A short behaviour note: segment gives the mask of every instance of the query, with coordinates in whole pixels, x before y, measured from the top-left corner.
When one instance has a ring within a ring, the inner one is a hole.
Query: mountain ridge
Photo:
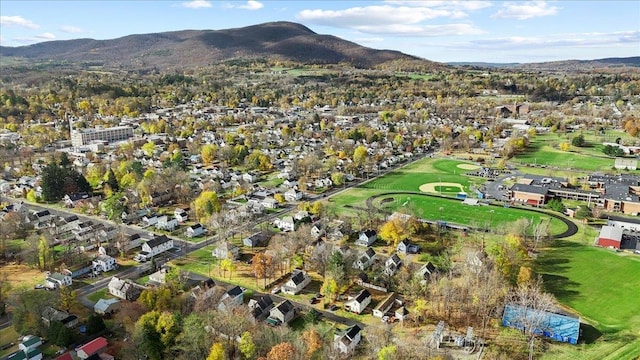
[[[0,47],[0,56],[22,58],[39,61],[66,61],[76,63],[95,63],[110,67],[189,67],[202,66],[239,57],[274,58],[312,64],[334,64],[345,62],[355,66],[372,67],[388,61],[401,60],[429,61],[393,50],[376,50],[330,35],[317,34],[304,25],[291,22],[271,22],[238,28],[215,30],[184,30],[156,33],[127,35],[116,39],[100,40],[86,38],[80,39],[51,41],[18,47]]]

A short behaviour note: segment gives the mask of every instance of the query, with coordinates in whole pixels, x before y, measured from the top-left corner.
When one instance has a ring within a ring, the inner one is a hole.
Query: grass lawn
[[[547,289],[555,295],[559,302],[570,307],[581,316],[583,323],[587,322],[592,326],[583,331],[584,338],[592,343],[575,346],[553,344],[546,358],[551,359],[633,359],[640,354],[640,314],[637,303],[640,286],[640,258],[636,256],[624,256],[607,249],[603,249],[581,244],[575,241],[557,240],[552,247],[542,252],[536,263],[536,271],[542,275]]]
[[[92,293],[86,296],[87,299],[95,303],[99,301],[101,298],[104,299],[114,298],[108,291],[107,289],[102,289],[100,290]]]
[[[491,223],[491,228],[498,228],[503,227],[522,218],[527,218],[537,224],[543,219],[549,219],[551,222],[551,234],[560,234],[566,230],[566,224],[557,219],[545,215],[540,213],[517,208],[509,208],[482,206],[475,206],[463,205],[460,200],[436,197],[417,194],[408,195],[402,194],[403,195],[385,196],[381,198],[377,198],[374,204],[385,202],[384,207],[395,212],[403,207],[411,209],[417,213],[416,215],[422,218],[436,220],[440,220],[457,224],[484,227]],[[390,197],[394,201],[387,201]]]
[[[482,179],[471,179],[464,175],[468,170],[458,167],[458,165],[473,165],[468,162],[445,159],[435,159],[427,158],[408,165],[402,168],[390,172],[381,177],[366,183],[361,186],[363,188],[393,191],[419,191],[419,187],[426,183],[431,183],[444,182],[461,184],[465,191],[470,191],[469,185],[473,183],[479,184],[485,181]]]
[[[19,341],[17,340],[20,335],[16,332],[12,326],[7,327],[7,328],[0,330],[0,346],[13,342],[16,344],[11,347],[4,350],[0,350],[0,357],[3,357],[12,353],[18,350],[18,345]]]

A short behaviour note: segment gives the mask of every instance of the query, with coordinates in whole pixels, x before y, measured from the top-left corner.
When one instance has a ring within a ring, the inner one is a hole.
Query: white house
[[[176,208],[174,211],[174,216],[176,220],[180,223],[182,223],[188,220],[188,214],[186,210],[181,208]]]
[[[418,277],[420,277],[420,281],[423,283],[427,281],[433,273],[435,273],[437,269],[436,268],[431,262],[427,262],[426,264],[422,265],[418,271],[417,272]]]
[[[155,215],[150,215],[146,216],[143,216],[141,221],[144,227],[156,225],[158,221],[158,217]]]
[[[282,292],[294,295],[298,293],[308,285],[312,281],[308,274],[304,271],[297,269],[294,270],[291,278],[286,282],[282,288]]]
[[[289,323],[295,316],[295,309],[292,303],[288,300],[283,300],[271,309],[267,322],[274,325],[285,324]]]
[[[255,299],[251,299],[248,304],[248,305],[251,310],[254,319],[260,319],[265,317],[269,315],[270,311],[274,305],[272,298],[268,295],[260,296],[257,300]]]
[[[111,314],[120,309],[120,300],[116,299],[104,299],[100,298],[94,306],[94,312],[103,315],[107,314]]]
[[[169,218],[169,217],[165,215],[163,216],[158,217],[157,222],[155,225],[156,229],[168,231],[172,231],[176,229],[178,226],[178,220],[175,218]]]
[[[303,193],[299,191],[292,188],[292,189],[287,190],[284,194],[285,200],[290,202],[294,201],[298,201],[302,199],[303,197]]]
[[[366,230],[361,232],[360,233],[358,238],[355,242],[356,245],[369,247],[370,246],[377,240],[377,235],[376,231],[372,230]]]
[[[236,260],[239,256],[239,250],[237,246],[227,241],[224,241],[218,245],[212,252],[212,256],[221,259],[225,259]]]
[[[373,316],[376,317],[381,318],[386,315],[386,314],[392,307],[396,299],[396,296],[394,292],[392,292],[382,301],[374,308],[373,312]]]
[[[402,264],[402,261],[397,254],[395,254],[390,257],[389,257],[385,263],[385,266],[384,273],[390,276],[394,275],[398,270]]]
[[[58,272],[56,272],[46,277],[45,282],[45,286],[48,288],[55,289],[63,287],[72,285],[72,277],[69,275],[64,275]]]
[[[131,301],[135,301],[139,296],[143,289],[138,285],[127,279],[120,279],[114,276],[111,279],[108,285],[108,290],[110,294],[121,299]]]
[[[239,286],[234,286],[223,294],[218,305],[218,310],[226,310],[230,306],[240,306],[243,302],[243,297],[245,290]]]
[[[353,352],[361,340],[361,334],[362,330],[356,323],[340,332],[336,333],[334,336],[334,348],[340,352],[344,354],[349,354]]]
[[[24,337],[23,336],[22,342],[18,345],[19,349],[23,351],[27,351],[33,349],[34,349],[43,344],[42,340],[40,337],[32,335],[28,335]]]
[[[355,262],[354,260],[353,267],[355,268],[363,271],[369,267],[375,262],[376,254],[373,248],[368,248]]]
[[[200,223],[196,223],[196,224],[189,226],[185,231],[185,235],[190,238],[197,237],[203,235],[205,232],[205,228]]]
[[[278,202],[272,197],[266,197],[259,203],[264,206],[264,208],[272,209],[276,209],[278,206]]]
[[[174,245],[173,240],[164,235],[156,236],[142,245],[142,249],[141,254],[145,256],[148,259],[171,249]]]
[[[102,254],[95,258],[92,262],[93,270],[96,272],[107,272],[112,270],[117,269],[116,259],[110,256]]]
[[[364,288],[357,296],[350,300],[345,303],[345,309],[352,312],[359,314],[370,304],[371,300],[371,294]]]
[[[408,239],[405,239],[398,243],[397,247],[397,251],[402,254],[414,254],[418,253],[419,249],[419,246],[411,243]]]
[[[274,225],[280,229],[280,230],[285,232],[290,231],[295,231],[295,224],[294,220],[292,216],[286,216],[281,219],[277,219],[274,221]]]

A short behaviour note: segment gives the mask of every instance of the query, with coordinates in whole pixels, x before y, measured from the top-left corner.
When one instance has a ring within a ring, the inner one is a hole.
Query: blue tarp
[[[533,318],[540,319],[538,328],[534,330],[535,333],[558,341],[576,344],[578,340],[580,331],[580,322],[578,318],[555,313],[547,312],[542,313],[538,310],[529,309],[519,305],[511,304],[507,304],[505,308],[503,316],[503,326],[513,327],[520,330],[524,330],[528,323],[527,318]]]

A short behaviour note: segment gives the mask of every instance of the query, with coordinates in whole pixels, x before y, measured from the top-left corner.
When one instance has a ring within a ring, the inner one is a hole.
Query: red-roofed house
[[[107,340],[103,337],[99,337],[81,346],[77,350],[77,356],[81,359],[86,359],[92,355],[97,354],[103,352],[107,348],[108,344]]]
[[[66,353],[56,358],[55,360],[73,360],[73,358],[70,352],[66,352]]]

